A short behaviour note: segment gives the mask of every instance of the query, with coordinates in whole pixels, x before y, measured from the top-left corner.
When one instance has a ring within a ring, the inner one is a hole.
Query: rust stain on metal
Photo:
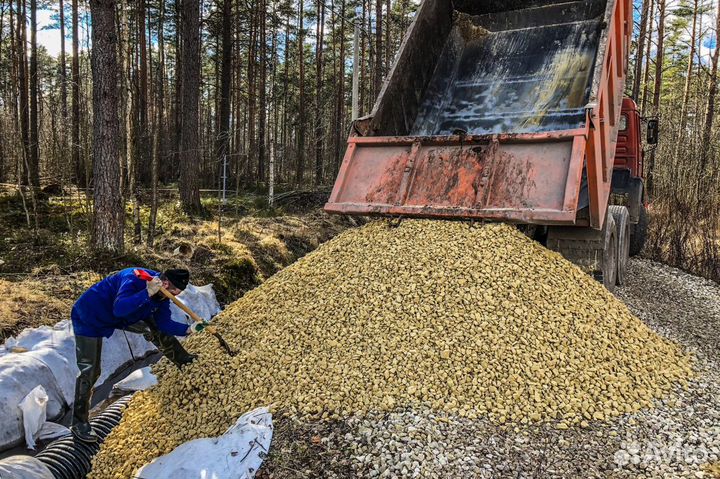
[[[366,196],[366,202],[373,204],[393,204],[398,196],[400,187],[403,179],[404,170],[409,158],[409,152],[404,153],[396,156],[388,161],[387,165],[379,180],[370,190]]]
[[[528,160],[520,160],[510,153],[501,151],[498,156],[493,173],[493,179],[484,207],[489,208],[496,206],[530,208],[534,205],[528,205],[525,199],[534,196],[530,193],[536,188],[535,178],[539,174]],[[528,213],[532,216],[532,212]]]
[[[484,174],[487,159],[484,153],[487,149],[476,148],[437,148],[430,150],[418,160],[416,172],[408,200],[408,204],[417,205],[446,204],[462,208],[473,208],[476,204],[477,198],[484,188]]]

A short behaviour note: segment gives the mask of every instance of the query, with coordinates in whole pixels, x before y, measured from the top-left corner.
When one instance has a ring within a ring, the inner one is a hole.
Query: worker
[[[127,268],[107,277],[84,292],[73,306],[71,316],[76,344],[76,360],[80,372],[76,381],[71,431],[80,441],[95,442],[99,439],[89,424],[89,412],[93,386],[100,374],[101,351],[103,338],[110,337],[116,329],[140,333],[157,347],[159,351],[180,369],[194,360],[195,356],[186,351],[175,336],[184,336],[204,330],[204,323],[189,325],[172,321],[169,301],[161,291],[161,286],[176,296],[188,286],[190,273],[183,269],[170,269],[162,273],[144,269],[153,278],[150,282],[139,277],[140,270],[136,268]]]

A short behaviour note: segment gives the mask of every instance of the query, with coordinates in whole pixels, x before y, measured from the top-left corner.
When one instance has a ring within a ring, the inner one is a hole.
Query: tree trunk
[[[283,67],[284,71],[283,78],[283,105],[282,128],[282,137],[281,142],[282,144],[281,165],[283,161],[287,161],[288,151],[288,147],[289,111],[289,82],[290,40],[289,40],[291,28],[290,27],[290,14],[287,15],[286,23],[284,45],[284,58]]]
[[[325,9],[324,0],[316,0],[317,4],[317,11],[318,25],[316,31],[316,76],[315,121],[315,169],[314,182],[315,186],[319,186],[322,182],[323,172],[323,126],[321,109],[323,81],[323,53],[324,31],[324,21]]]
[[[384,76],[389,71],[393,57],[392,52],[391,38],[392,28],[391,30],[392,25],[391,20],[392,20],[391,11],[391,0],[386,0],[386,36],[385,51],[385,55]]]
[[[90,0],[92,28],[92,42],[93,46],[91,56],[93,84],[93,168],[94,188],[93,247],[99,250],[106,250],[117,253],[123,251],[124,221],[123,197],[120,188],[120,154],[118,140],[119,134],[118,61],[117,55],[118,41],[115,26],[115,0]]]
[[[59,0],[59,12],[60,34],[60,57],[59,61],[61,98],[62,126],[63,130],[66,121],[68,117],[67,100],[67,79],[66,58],[65,33],[64,0]],[[63,136],[63,145],[64,147],[66,138]]]
[[[234,109],[235,112],[233,120],[235,125],[234,128],[234,144],[233,149],[234,155],[235,185],[236,195],[239,195],[242,177],[243,158],[245,153],[245,148],[246,144],[244,140],[245,126],[243,119],[246,112],[242,107],[241,94],[236,94]],[[242,85],[242,80],[243,67],[239,53],[236,57],[234,80],[235,84],[235,91],[241,91]],[[235,36],[238,42],[241,35],[241,29],[240,22],[234,22],[236,26],[235,29]]]
[[[382,6],[382,0],[376,0],[376,31],[375,66],[375,80],[373,97],[376,99],[380,92],[384,75],[383,68],[383,40],[382,25],[383,19]]]
[[[26,185],[29,183],[30,140],[29,133],[29,111],[27,69],[26,28],[26,14],[24,1],[17,0],[17,20],[18,24],[17,28],[18,78],[19,98],[20,126],[21,136],[23,147],[20,170],[21,172],[20,183]]]
[[[81,159],[80,150],[81,146],[80,141],[80,84],[79,61],[79,29],[78,0],[72,0],[72,47],[73,55],[71,68],[72,82],[72,133],[71,137],[72,149],[72,163],[75,169],[75,175],[78,186],[87,187],[87,178],[85,172],[85,167]]]
[[[164,129],[164,69],[165,61],[164,42],[165,0],[159,0],[158,25],[158,31],[157,36],[159,61],[158,59],[158,72],[156,76],[155,117],[151,171],[151,183],[152,193],[150,215],[146,240],[148,247],[152,247],[154,242],[156,227],[158,204],[158,188],[160,159],[162,154],[162,136]]]
[[[183,21],[182,8],[183,0],[176,0],[175,5],[176,28],[175,43],[175,91],[173,108],[174,132],[172,155],[175,174],[177,171],[176,166],[180,164],[181,158],[180,152],[182,148],[181,143],[181,134],[183,126],[183,96],[182,92],[183,70],[183,37],[181,32],[183,27]],[[174,174],[172,178],[177,178]]]
[[[270,47],[270,66],[272,72],[270,83],[272,87],[270,90],[272,93],[268,102],[268,112],[272,110],[272,123],[268,129],[268,147],[269,151],[268,158],[268,184],[270,181],[270,167],[273,171],[273,183],[277,175],[278,164],[276,154],[278,146],[277,141],[280,135],[279,128],[279,120],[280,106],[278,100],[278,82],[277,78],[279,62],[279,32],[281,25],[280,18],[277,13],[277,6],[273,1],[273,9],[270,18],[278,20],[272,22],[272,31]]]
[[[643,83],[643,90],[641,110],[643,114],[647,112],[647,105],[649,94],[650,66],[651,60],[650,55],[652,43],[653,29],[655,13],[655,5],[654,0],[650,0],[649,15],[649,23],[646,46],[645,57],[645,65]]]
[[[200,52],[200,7],[199,0],[183,0],[182,11],[182,48],[183,52],[182,87],[182,95],[183,119],[181,137],[180,164],[180,197],[183,208],[190,214],[196,214],[202,212],[199,190],[199,180],[200,150],[198,125],[199,116],[200,70],[201,63]]]
[[[256,87],[257,47],[258,13],[258,9],[255,5],[252,10],[249,37],[250,42],[248,47],[247,64],[247,112],[248,116],[247,127],[247,141],[248,145],[247,158],[245,164],[245,179],[248,185],[253,182],[253,171],[257,147],[255,130],[256,124],[255,120],[256,116]]]
[[[229,153],[230,127],[231,89],[232,71],[233,45],[232,36],[232,24],[233,20],[232,11],[232,4],[231,0],[223,0],[222,27],[222,52],[219,113],[219,126],[216,144],[216,155],[219,162]]]
[[[134,116],[137,120],[136,134],[132,136],[136,142],[136,148],[133,155],[134,161],[132,165],[130,190],[133,198],[133,223],[134,227],[133,242],[139,245],[142,241],[142,226],[140,214],[140,183],[139,178],[144,173],[147,162],[147,130],[148,126],[147,115],[147,101],[148,83],[145,21],[146,13],[146,0],[138,0],[137,5],[137,23],[139,58],[137,98],[136,106],[138,111]]]
[[[643,68],[643,61],[648,23],[650,0],[643,0],[642,6],[642,10],[637,54],[635,66],[632,90],[632,97],[636,102],[639,101],[639,97]]]
[[[137,100],[136,88],[133,82],[133,36],[131,32],[131,21],[129,15],[131,0],[119,0],[120,13],[118,22],[120,76],[122,84],[121,103],[120,112],[125,125],[121,130],[123,148],[120,167],[121,175],[121,189],[125,198],[129,201],[133,199],[136,187],[137,139],[138,130],[136,122]],[[138,244],[137,232],[134,231],[133,243]],[[134,210],[134,201],[133,206],[133,219],[135,219]]]
[[[146,33],[146,0],[139,0],[137,3],[137,22],[139,54],[139,66],[138,73],[139,85],[137,90],[138,98],[137,104],[138,112],[138,149],[136,173],[141,173],[146,171],[145,165],[147,164],[148,150],[147,146],[148,128],[148,93],[149,89],[148,76],[147,42]]]
[[[345,0],[342,0],[340,16],[341,20],[340,34],[339,70],[337,79],[338,83],[336,106],[336,129],[334,139],[333,176],[337,176],[339,169],[341,158],[341,137],[344,133],[344,110],[345,94],[344,90],[345,82],[345,40],[346,36],[345,27]]]
[[[17,15],[14,15],[12,0],[10,3],[10,49],[12,62],[11,79],[11,90],[12,100],[8,103],[11,103],[11,109],[13,121],[14,132],[19,132],[19,119],[20,115],[19,110],[19,68],[18,39],[16,35],[15,23]],[[18,179],[20,174],[20,165],[17,161],[14,166],[16,179]]]
[[[305,163],[305,92],[304,43],[303,33],[304,28],[303,24],[304,0],[299,0],[298,30],[298,51],[299,73],[299,116],[298,139],[298,147],[295,177],[295,182],[297,186],[301,186],[303,182]]]
[[[0,118],[0,183],[5,182],[5,178],[9,168],[6,167],[7,159],[4,134],[5,123],[4,118]],[[0,45],[2,45],[4,40],[2,26],[4,25],[5,15],[5,9],[0,7]],[[12,71],[14,67],[14,60],[12,56],[13,49],[12,46],[13,41],[11,37],[10,42],[10,55],[11,61],[9,66],[12,76]],[[12,19],[12,0],[9,3],[8,8],[10,12],[10,36],[12,37],[13,32]],[[4,84],[5,89],[13,90],[12,83],[12,79],[6,80]],[[5,100],[5,107],[9,103]]]
[[[655,84],[653,102],[656,115],[659,111],[662,90],[664,55],[664,40],[666,13],[666,0],[658,0],[659,13],[658,24],[658,30],[657,53],[655,75]]]
[[[39,176],[39,136],[38,113],[38,88],[37,39],[37,0],[30,0],[31,32],[30,85],[30,156],[28,162],[28,181],[31,186],[35,187],[39,187],[40,183]]]
[[[368,83],[366,77],[366,66],[368,62],[366,60],[366,39],[369,45],[371,43],[371,39],[366,37],[366,35],[362,35],[360,28],[356,29],[360,35],[360,59],[359,66],[360,70],[359,75],[359,85],[362,85],[359,90],[359,104],[358,115],[360,115],[360,111],[364,108],[367,100],[366,97],[366,86]],[[362,0],[362,8],[361,13],[360,26],[364,28],[366,13],[366,5],[371,0]]]
[[[658,0],[658,9],[659,13],[658,22],[658,30],[657,53],[655,75],[655,81],[653,101],[653,107],[655,114],[659,114],[662,89],[663,70],[664,46],[665,17],[666,7],[666,0]],[[653,150],[650,155],[650,158],[646,182],[648,193],[653,196],[655,189],[655,178],[656,156],[656,150]]]
[[[695,54],[696,50],[697,25],[699,6],[699,0],[694,0],[693,17],[688,64],[686,74],[681,111],[681,130],[680,134],[683,138],[687,122],[688,106],[692,81]]]
[[[258,107],[259,111],[258,130],[258,164],[257,179],[258,183],[264,182],[265,178],[266,146],[267,116],[267,87],[266,83],[267,67],[267,49],[266,26],[266,13],[267,5],[265,0],[261,0],[259,12],[259,103]]]

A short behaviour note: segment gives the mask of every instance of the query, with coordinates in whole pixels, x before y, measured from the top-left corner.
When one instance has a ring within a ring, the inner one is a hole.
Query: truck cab
[[[646,208],[647,204],[647,198],[644,181],[644,162],[645,152],[642,141],[643,121],[636,102],[629,98],[624,98],[619,125],[619,130],[613,169],[611,203],[627,207],[631,225],[630,256],[639,254],[646,240],[648,221]],[[658,125],[657,120],[648,120],[647,125],[647,145],[656,145],[658,138]]]

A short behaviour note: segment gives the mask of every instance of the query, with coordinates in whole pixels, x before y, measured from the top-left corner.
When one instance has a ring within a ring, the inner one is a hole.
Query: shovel
[[[183,311],[190,316],[193,321],[205,324],[208,326],[204,329],[217,338],[220,344],[227,353],[231,356],[235,356],[236,353],[232,351],[228,344],[220,334],[216,330],[215,326],[210,325],[183,303],[179,300],[163,286],[160,286],[160,291],[170,300]],[[146,281],[151,281],[154,277],[143,270],[135,269],[134,274],[139,278]]]

